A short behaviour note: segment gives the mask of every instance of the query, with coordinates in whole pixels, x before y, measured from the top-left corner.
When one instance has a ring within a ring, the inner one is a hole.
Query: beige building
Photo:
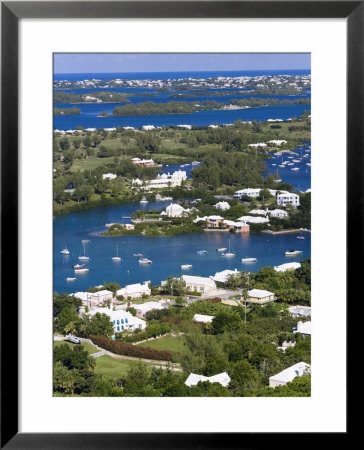
[[[248,298],[247,302],[257,304],[264,304],[277,300],[275,294],[269,291],[258,289],[248,290]]]

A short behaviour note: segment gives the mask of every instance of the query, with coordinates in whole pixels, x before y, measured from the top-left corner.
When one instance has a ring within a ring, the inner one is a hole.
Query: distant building
[[[88,315],[92,316],[98,313],[108,315],[113,326],[114,332],[133,331],[137,329],[143,330],[142,329],[146,328],[146,322],[143,320],[133,316],[132,314],[123,310],[113,310],[109,308],[96,308],[89,311]]]
[[[214,318],[214,316],[198,314],[195,314],[193,318],[194,321],[204,323],[211,323]]]
[[[132,185],[134,185],[141,186],[143,183],[144,182],[139,179],[137,178],[132,180]]]
[[[266,143],[271,144],[278,146],[282,146],[280,145],[285,144],[288,142],[285,140],[271,140]]]
[[[83,305],[91,308],[102,306],[104,303],[113,301],[114,293],[108,290],[102,290],[97,292],[92,293],[88,292],[77,292],[71,295],[81,300]]]
[[[240,221],[237,222],[229,220],[224,220],[225,229],[226,228],[230,229],[228,230],[233,230],[236,232],[249,233],[250,231],[250,226],[246,222]]]
[[[288,213],[284,210],[280,209],[273,209],[275,210],[271,210],[267,211],[270,217],[276,218],[283,219],[288,217]]]
[[[218,202],[218,203],[214,205],[216,209],[221,209],[219,210],[225,211],[230,209],[230,204],[228,202],[224,201],[220,202]]]
[[[163,215],[170,217],[182,217],[190,213],[190,211],[192,210],[183,208],[181,205],[172,203],[168,206],[167,206],[165,211],[160,214]]]
[[[203,381],[207,381],[211,383],[215,383],[216,382],[220,384],[224,387],[228,386],[231,380],[229,376],[226,372],[225,372],[209,377],[192,373],[191,373],[187,379],[186,378],[185,384],[190,387],[191,386],[196,386],[200,381],[205,382]]]
[[[290,204],[295,207],[296,207],[300,205],[300,199],[299,195],[292,193],[277,193],[276,197],[277,205],[280,206],[287,206],[285,205]]]
[[[107,174],[103,174],[103,179],[112,180],[117,178],[117,175],[116,174],[108,173]]]
[[[239,218],[238,217],[237,221],[240,222],[256,224],[261,224],[268,223],[269,221],[269,219],[265,217],[255,216],[243,216]]]
[[[164,188],[180,186],[183,181],[187,180],[187,175],[186,171],[179,170],[172,173],[173,174],[168,173],[158,174],[156,179],[151,180],[147,182],[147,186],[151,189],[160,188]]]
[[[239,190],[234,193],[234,198],[241,199],[241,197],[246,196],[254,198],[254,197],[258,197],[260,194],[261,189],[259,188],[247,188],[245,189]]]
[[[147,131],[155,129],[155,126],[151,125],[144,125],[140,128],[142,128],[142,130]]]
[[[219,228],[221,224],[222,225],[223,225],[224,219],[223,217],[216,215],[212,215],[210,216],[200,217],[196,216],[198,217],[192,222],[197,223],[201,221],[202,221],[206,222],[206,226],[209,228]]]
[[[134,158],[130,161],[134,164],[140,166],[154,166],[155,164],[155,162],[151,159],[146,159]]]
[[[239,273],[237,269],[233,270],[225,270],[220,272],[216,272],[215,275],[210,277],[210,278],[216,282],[225,283],[227,282],[229,276],[232,275],[236,275]]]
[[[311,316],[311,307],[307,306],[301,306],[297,305],[295,306],[289,307],[288,310],[292,317],[300,317]]]
[[[259,148],[259,147],[263,148],[267,147],[267,144],[265,143],[257,143],[253,144],[249,144],[248,146],[254,148]]]
[[[165,309],[168,305],[160,303],[161,302],[145,302],[147,303],[139,304],[135,304],[131,305],[136,311],[136,313],[137,317],[142,318],[146,317],[146,315],[149,311]]]
[[[304,322],[300,321],[297,324],[296,329],[295,327],[294,332],[300,333],[304,335],[311,335],[311,321]]]
[[[274,375],[269,378],[269,387],[276,388],[274,387],[283,386],[292,381],[298,376],[302,376],[305,374],[310,372],[310,365],[303,362],[300,362],[290,367],[275,375]]]
[[[211,278],[205,277],[194,276],[186,275],[182,275],[182,279],[185,281],[187,289],[191,291],[195,291],[200,292],[204,294],[207,294],[216,290],[216,286],[215,282]]]
[[[120,289],[116,292],[117,296],[122,296],[125,298],[131,297],[132,298],[139,298],[143,296],[141,295],[151,295],[151,289],[149,288],[148,281],[143,284],[138,283],[134,284],[128,285],[123,288]]]
[[[301,264],[297,262],[291,262],[289,263],[285,263],[281,265],[277,266],[274,266],[274,270],[278,272],[284,272],[288,270],[293,271],[291,270],[295,270],[301,267]]]
[[[260,304],[264,304],[277,300],[275,294],[269,291],[258,289],[248,290],[248,297],[247,302],[251,303]]]

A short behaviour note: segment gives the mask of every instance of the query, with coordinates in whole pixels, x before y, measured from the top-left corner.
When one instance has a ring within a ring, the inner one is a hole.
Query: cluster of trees
[[[131,104],[119,107],[115,107],[112,114],[116,116],[155,115],[156,114],[188,114],[196,111],[203,110],[223,109],[230,105],[235,105],[243,107],[256,107],[269,105],[290,104],[310,104],[310,98],[305,98],[293,100],[283,100],[268,98],[247,98],[240,100],[231,100],[225,103],[208,100],[196,104],[192,102],[182,102],[172,101],[164,103],[158,103],[150,101],[139,103]]]
[[[80,109],[75,106],[73,106],[69,108],[54,108],[53,110],[53,114],[56,115],[72,115],[79,114],[81,113],[81,109]]]
[[[239,90],[224,90],[220,91],[202,90],[195,90],[191,92],[182,94],[180,93],[175,93],[168,96],[168,98],[191,98],[204,96],[223,97],[228,95],[239,96],[250,96],[255,95],[259,96],[270,95],[301,95],[304,91],[292,88],[285,87],[287,88],[271,88],[265,89],[247,90],[243,89]]]

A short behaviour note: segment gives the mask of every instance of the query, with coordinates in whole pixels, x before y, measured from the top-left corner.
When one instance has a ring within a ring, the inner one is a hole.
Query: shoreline
[[[291,229],[289,230],[273,231],[267,230],[263,230],[260,232],[264,234],[275,235],[283,234],[294,233],[299,233],[303,231],[304,230],[298,229]]]

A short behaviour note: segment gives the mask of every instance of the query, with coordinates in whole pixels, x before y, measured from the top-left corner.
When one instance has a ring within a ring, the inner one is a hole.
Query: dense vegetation
[[[82,113],[80,112],[82,111],[78,108],[74,106],[73,106],[69,108],[54,108],[53,110],[53,114],[56,115],[74,115]]]

